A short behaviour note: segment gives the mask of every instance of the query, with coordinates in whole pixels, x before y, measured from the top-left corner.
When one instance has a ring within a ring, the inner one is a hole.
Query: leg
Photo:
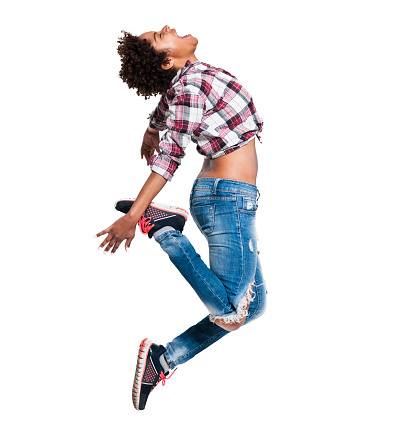
[[[186,237],[171,228],[155,233],[154,237],[181,273],[195,290],[210,312],[210,316],[204,319],[168,344],[165,356],[171,367],[186,361],[229,332],[261,315],[265,308],[265,290],[257,250],[257,236],[255,226],[255,215],[257,207],[257,190],[255,186],[232,181],[216,179],[201,179],[195,182],[191,196],[191,214],[198,227],[205,236],[209,245],[210,268],[203,262]]]
[[[185,235],[178,231],[171,228],[169,230],[156,232],[153,236],[167,254],[173,263],[192,287],[211,314],[227,314],[233,311],[232,305],[229,302],[227,294],[224,286],[217,276],[208,267],[197,253]]]
[[[228,299],[233,307],[233,312],[222,315],[211,314],[210,320],[229,331],[238,329],[244,323],[252,297],[257,263],[257,234],[255,224],[255,219],[257,204],[256,195],[249,193],[233,193],[221,190],[219,194],[210,201],[209,205],[204,205],[202,200],[198,200],[198,206],[195,201],[191,207],[192,215],[200,228],[204,225],[209,212],[212,214],[212,225],[210,230],[206,224],[206,230],[202,230],[208,242],[209,248],[210,269],[224,285]],[[246,210],[249,206],[250,211]]]
[[[140,410],[144,409],[150,392],[162,381],[163,386],[167,380],[174,374],[168,371],[175,368],[178,365],[184,363],[228,333],[227,331],[210,322],[207,317],[186,331],[167,345],[167,349],[161,345],[159,346],[146,339],[141,342],[139,350],[132,394],[133,402],[136,409]],[[258,261],[255,281],[253,287],[255,297],[249,308],[249,313],[245,324],[262,315],[265,308],[265,289],[261,274],[261,269]]]
[[[255,186],[238,182],[215,179],[200,179],[196,192],[191,195],[191,212],[199,228],[208,240],[210,255],[210,269],[201,259],[185,236],[171,227],[164,227],[154,233],[154,237],[181,273],[194,289],[211,314],[187,330],[164,347],[156,345],[144,339],[140,346],[132,398],[137,409],[144,409],[148,394],[160,381],[164,384],[169,374],[167,367],[173,368],[187,361],[219,339],[229,333],[228,325],[240,325],[245,324],[262,315],[265,309],[266,293],[258,258],[255,228],[255,212],[257,205]],[[220,180],[220,195],[216,187]],[[244,193],[240,194],[239,187]]]
[[[210,313],[210,320],[225,330],[230,331],[236,330],[244,323],[252,295],[252,288],[256,269],[257,253],[254,212],[249,216],[245,214],[239,216],[235,196],[234,199],[228,200],[221,199],[216,203],[204,205],[201,200],[199,208],[193,208],[192,212],[198,225],[207,238],[209,246],[210,269],[203,261],[184,234],[170,227],[166,227],[156,232],[153,236],[180,272],[193,288]],[[203,226],[207,226],[209,217],[212,221],[211,233],[207,233],[203,230]]]
[[[205,317],[201,321],[178,336],[166,345],[165,357],[169,365],[172,369],[181,364],[186,362],[224,336],[229,332],[210,322],[209,318]],[[254,294],[254,298],[250,305],[245,323],[245,325],[260,317],[265,312],[266,304],[266,291],[264,282],[262,276],[260,263],[258,261],[258,265],[256,272],[255,282],[253,288]]]

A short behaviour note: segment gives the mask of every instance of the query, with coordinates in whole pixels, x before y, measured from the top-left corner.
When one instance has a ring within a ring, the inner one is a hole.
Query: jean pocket
[[[255,214],[255,213],[257,210],[258,206],[257,199],[255,198],[247,197],[243,197],[243,199],[241,202],[241,204],[238,209],[242,212],[251,213]]]
[[[191,213],[194,220],[196,224],[202,233],[206,235],[210,234],[214,228],[214,216],[215,204],[207,204],[203,205],[195,204],[191,208]]]

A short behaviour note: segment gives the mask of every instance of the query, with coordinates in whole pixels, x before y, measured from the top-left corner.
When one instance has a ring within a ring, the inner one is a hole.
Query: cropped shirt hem
[[[256,137],[260,140],[258,134],[259,133],[254,132],[253,133],[247,140],[243,141],[240,142],[233,146],[228,148],[225,151],[224,149],[212,155],[203,155],[205,158],[209,160],[213,160],[223,156],[231,153],[243,147],[253,140],[252,139]]]

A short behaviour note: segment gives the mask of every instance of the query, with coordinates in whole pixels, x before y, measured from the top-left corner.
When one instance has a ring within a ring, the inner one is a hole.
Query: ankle
[[[159,361],[161,365],[165,372],[169,371],[171,369],[166,359],[165,354],[163,354],[159,357]]]

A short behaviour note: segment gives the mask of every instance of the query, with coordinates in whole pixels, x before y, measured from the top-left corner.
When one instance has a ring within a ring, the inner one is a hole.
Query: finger
[[[112,236],[113,235],[109,234],[108,235],[103,241],[100,245],[98,249],[100,249],[104,247],[110,240],[111,242]]]
[[[141,155],[143,156],[145,153],[146,152],[150,149],[150,145],[146,144],[148,143],[143,142],[141,146]]]
[[[113,255],[116,251],[120,245],[121,243],[121,241],[117,241],[114,245],[112,251],[111,250],[111,255]]]
[[[141,155],[141,159],[145,158],[146,159],[147,159],[148,149],[146,148],[142,150]]]
[[[148,165],[153,154],[153,152],[147,152],[145,156],[147,163]]]
[[[98,237],[103,235],[107,233],[108,231],[108,229],[107,229],[105,230],[104,230],[96,234],[95,237]]]
[[[116,239],[112,238],[109,242],[107,246],[105,247],[104,252],[105,253],[107,253],[114,245],[117,242]]]
[[[125,248],[126,252],[129,250],[131,243],[133,239],[133,237],[128,239],[127,239],[125,243]]]

